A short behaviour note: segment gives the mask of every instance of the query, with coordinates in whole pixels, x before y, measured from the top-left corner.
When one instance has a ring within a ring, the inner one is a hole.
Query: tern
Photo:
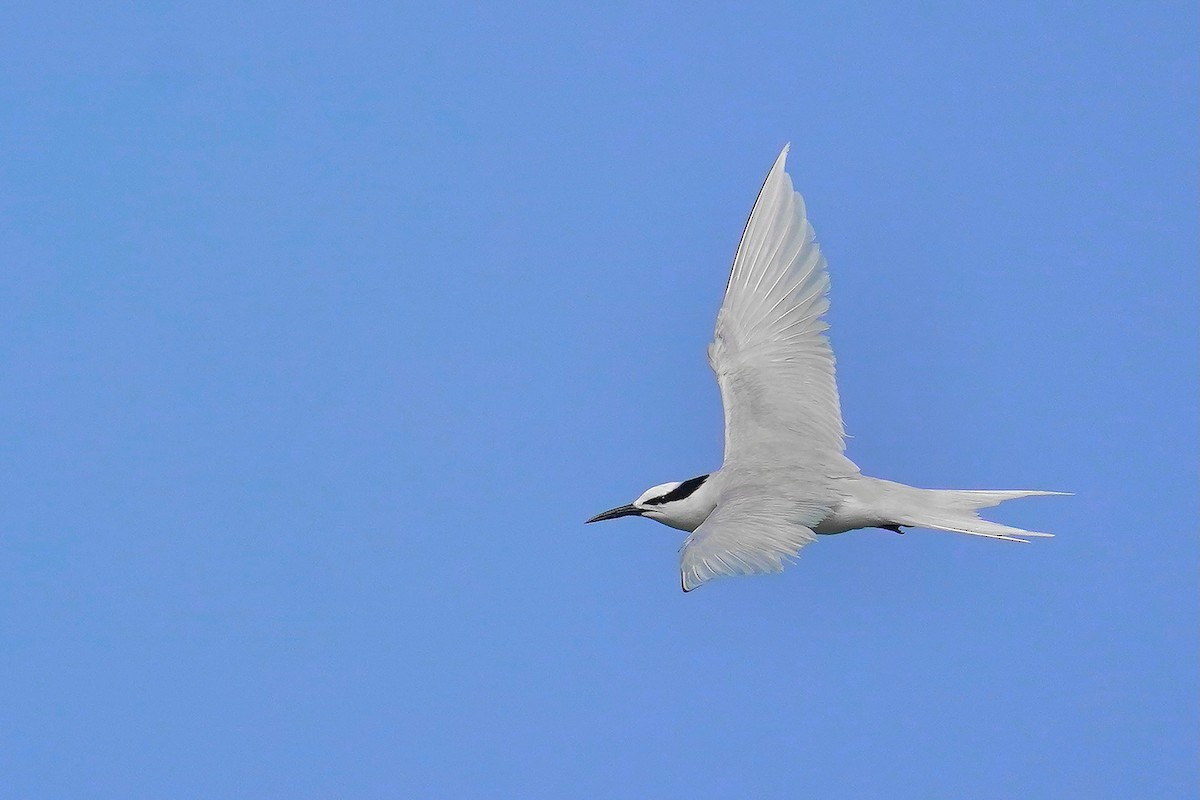
[[[688,533],[681,550],[681,582],[684,593],[716,577],[779,572],[821,534],[837,534],[864,528],[880,528],[903,534],[904,527],[919,527],[1015,542],[1053,536],[983,520],[977,512],[1008,500],[1066,493],[1034,490],[930,490],[867,476],[846,456],[833,353],[826,337],[829,277],[801,198],[784,168],[789,146],[784,147],[770,170],[754,204],[735,255],[707,358],[719,384],[725,423],[724,460],[717,472],[649,488],[631,503],[598,514],[587,523],[640,515]]]

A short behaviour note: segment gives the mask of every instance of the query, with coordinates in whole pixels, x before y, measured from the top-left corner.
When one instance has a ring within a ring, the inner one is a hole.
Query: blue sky
[[[749,7],[262,3],[10,4],[0,12],[0,410],[0,770],[9,798],[615,797],[1106,798],[1196,796],[1200,747],[1197,494],[1198,14],[1194,3],[1082,4],[1047,1],[1005,4],[766,4]],[[783,142],[832,269],[832,331],[852,458],[869,474],[932,487],[1066,489],[1076,496],[1016,503],[997,518],[1059,535],[1027,547],[930,532],[865,531],[821,540],[781,576],[719,581],[685,597],[678,589],[677,532],[637,519],[584,527],[581,521],[658,483],[714,470],[721,458],[721,406],[703,355],[740,227],[766,171]]]

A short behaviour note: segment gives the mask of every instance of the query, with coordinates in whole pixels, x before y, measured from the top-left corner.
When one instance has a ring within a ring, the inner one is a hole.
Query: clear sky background
[[[7,3],[0,16],[0,780],[11,798],[779,797],[930,798],[1195,798],[1200,750],[1197,497],[1198,13],[1195,3],[881,3],[712,6],[392,3]],[[1012,504],[997,519],[1059,535],[1027,547],[927,531],[823,537],[784,575],[718,581],[686,596],[678,588],[679,533],[644,520],[581,524],[653,484],[709,472],[721,463],[721,409],[704,354],[737,238],[761,180],[784,141],[832,270],[832,331],[852,457],[867,473],[931,487],[1061,489],[1077,495]]]

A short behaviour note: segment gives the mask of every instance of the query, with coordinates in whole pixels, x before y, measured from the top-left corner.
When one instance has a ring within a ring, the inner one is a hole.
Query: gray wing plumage
[[[689,536],[684,547],[681,563],[682,588],[686,592],[714,577],[732,575],[745,575],[781,571],[789,560],[805,545],[815,540],[816,535],[798,519],[792,521],[789,516],[796,511],[789,503],[774,497],[748,494],[723,500],[701,526]]]
[[[844,436],[831,347],[824,334],[829,282],[825,262],[805,213],[804,203],[785,171],[788,147],[784,147],[764,182],[739,244],[708,356],[720,388],[725,416],[725,450],[721,501],[707,520],[688,537],[681,554],[685,590],[715,576],[780,570],[785,560],[815,538],[808,526],[817,524],[839,499],[832,485],[836,476],[856,474],[858,470],[844,455]]]

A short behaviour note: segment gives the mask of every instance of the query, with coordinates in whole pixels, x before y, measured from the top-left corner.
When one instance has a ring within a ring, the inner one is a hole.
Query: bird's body
[[[826,336],[823,315],[828,307],[828,275],[802,202],[784,168],[788,147],[783,148],[758,195],[738,248],[708,357],[720,387],[725,415],[725,458],[721,469],[709,475],[652,487],[631,504],[602,513],[588,522],[630,515],[645,516],[690,533],[681,552],[682,584],[685,592],[716,576],[778,571],[818,534],[833,534],[876,526],[898,531],[902,526],[923,527],[1013,541],[1050,536],[981,520],[977,511],[1010,499],[1058,493],[1038,491],[927,490],[866,476],[844,454],[844,435],[834,374],[834,359]]]

